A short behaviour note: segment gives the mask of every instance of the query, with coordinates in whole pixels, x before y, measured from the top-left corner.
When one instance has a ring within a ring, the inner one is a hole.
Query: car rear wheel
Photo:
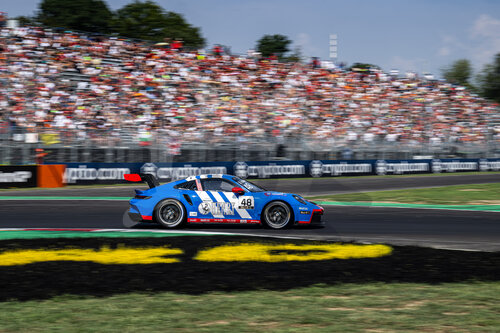
[[[173,228],[181,226],[184,223],[186,214],[184,206],[178,201],[174,199],[166,199],[159,203],[155,210],[155,218],[158,223],[167,228]]]
[[[275,201],[270,203],[264,208],[263,215],[263,219],[265,223],[269,228],[276,229],[282,229],[288,226],[292,220],[292,213],[290,207],[286,203],[279,201]]]

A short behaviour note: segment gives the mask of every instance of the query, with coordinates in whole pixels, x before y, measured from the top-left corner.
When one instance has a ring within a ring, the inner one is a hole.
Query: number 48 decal
[[[239,202],[238,207],[240,209],[254,209],[254,197],[250,196],[243,196],[239,198]]]

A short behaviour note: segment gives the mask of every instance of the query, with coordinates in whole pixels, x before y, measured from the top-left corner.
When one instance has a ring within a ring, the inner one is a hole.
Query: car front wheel
[[[155,210],[155,217],[157,222],[163,226],[167,228],[173,228],[178,227],[183,224],[186,215],[184,206],[178,201],[174,199],[166,199],[159,203]]]
[[[263,219],[265,223],[269,228],[276,229],[282,229],[288,226],[292,220],[292,213],[290,207],[285,203],[280,201],[272,202],[265,207],[263,213]]]

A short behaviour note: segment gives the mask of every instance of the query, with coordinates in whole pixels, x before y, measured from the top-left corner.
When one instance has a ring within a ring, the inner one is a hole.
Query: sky
[[[429,72],[441,78],[441,70],[459,59],[469,59],[477,73],[486,64],[492,62],[495,54],[500,52],[500,0],[286,0],[155,0],[166,10],[182,14],[189,23],[200,28],[209,48],[216,43],[230,46],[233,53],[245,54],[248,49],[255,48],[256,41],[266,34],[283,34],[293,41],[291,49],[299,47],[306,58],[316,56],[324,60],[329,60],[329,34],[338,34],[338,61],[350,64],[357,62],[375,64],[385,70],[398,69],[401,73],[412,71],[419,73]],[[10,17],[21,15],[33,15],[38,9],[40,0],[0,0],[0,11],[6,11]],[[119,9],[133,0],[105,0],[111,10]]]

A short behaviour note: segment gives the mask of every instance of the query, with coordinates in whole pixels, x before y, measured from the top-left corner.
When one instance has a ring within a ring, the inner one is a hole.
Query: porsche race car
[[[129,181],[139,182],[144,181],[148,183],[150,189],[144,190],[135,189],[136,195],[129,201],[130,205],[128,214],[133,221],[140,222],[155,222],[166,228],[175,228],[187,224],[261,224],[273,229],[281,229],[294,225],[323,225],[321,219],[324,209],[316,204],[303,198],[300,195],[270,191],[248,181],[232,175],[200,175],[160,185],[156,177],[150,174],[127,174],[123,177]]]

